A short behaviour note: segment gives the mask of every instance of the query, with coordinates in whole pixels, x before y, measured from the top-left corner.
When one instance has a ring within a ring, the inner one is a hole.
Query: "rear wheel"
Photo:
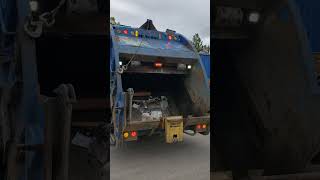
[[[209,135],[210,133],[210,126],[208,126],[207,130],[203,132],[200,132],[200,134],[205,135]]]

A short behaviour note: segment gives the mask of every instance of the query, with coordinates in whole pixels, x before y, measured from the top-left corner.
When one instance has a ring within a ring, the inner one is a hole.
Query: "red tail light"
[[[137,132],[136,131],[132,131],[131,134],[132,137],[136,137],[137,136]]]
[[[168,37],[169,40],[172,40],[172,36],[170,34]]]
[[[123,31],[124,34],[128,34],[128,30],[127,29]]]
[[[157,68],[161,68],[162,67],[162,63],[157,62],[153,64],[155,65],[154,66]]]
[[[201,125],[199,124],[195,127],[197,127],[197,129],[201,129]]]

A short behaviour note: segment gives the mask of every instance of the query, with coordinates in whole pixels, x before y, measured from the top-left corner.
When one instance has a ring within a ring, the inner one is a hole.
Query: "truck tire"
[[[200,132],[200,134],[205,135],[209,135],[210,134],[210,130],[208,130],[204,132]]]

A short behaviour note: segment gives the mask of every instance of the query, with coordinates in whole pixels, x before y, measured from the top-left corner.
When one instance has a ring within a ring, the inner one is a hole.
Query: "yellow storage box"
[[[182,142],[183,140],[183,117],[181,116],[170,116],[165,118],[165,127],[166,141],[167,143]]]

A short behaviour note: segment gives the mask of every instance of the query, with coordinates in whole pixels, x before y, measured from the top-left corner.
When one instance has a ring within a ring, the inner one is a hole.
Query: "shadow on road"
[[[119,153],[132,153],[136,154],[137,153],[146,155],[149,151],[152,155],[169,154],[173,155],[176,153],[181,153],[187,149],[190,153],[199,149],[205,148],[209,148],[209,146],[206,146],[211,142],[206,142],[206,139],[210,139],[201,135],[191,136],[185,135],[184,140],[184,142],[173,144],[167,144],[165,141],[164,137],[158,136],[144,137],[139,139],[138,141],[128,142],[121,148],[116,150],[118,154]]]
[[[191,136],[186,135],[184,138],[184,142],[176,144],[166,144],[164,138],[158,136],[146,137],[136,142],[127,143],[122,149],[116,149],[115,147],[111,147],[111,179],[114,180],[128,179],[135,180],[147,179],[164,180],[192,180],[196,179],[207,180],[210,176],[210,137],[201,135]]]

